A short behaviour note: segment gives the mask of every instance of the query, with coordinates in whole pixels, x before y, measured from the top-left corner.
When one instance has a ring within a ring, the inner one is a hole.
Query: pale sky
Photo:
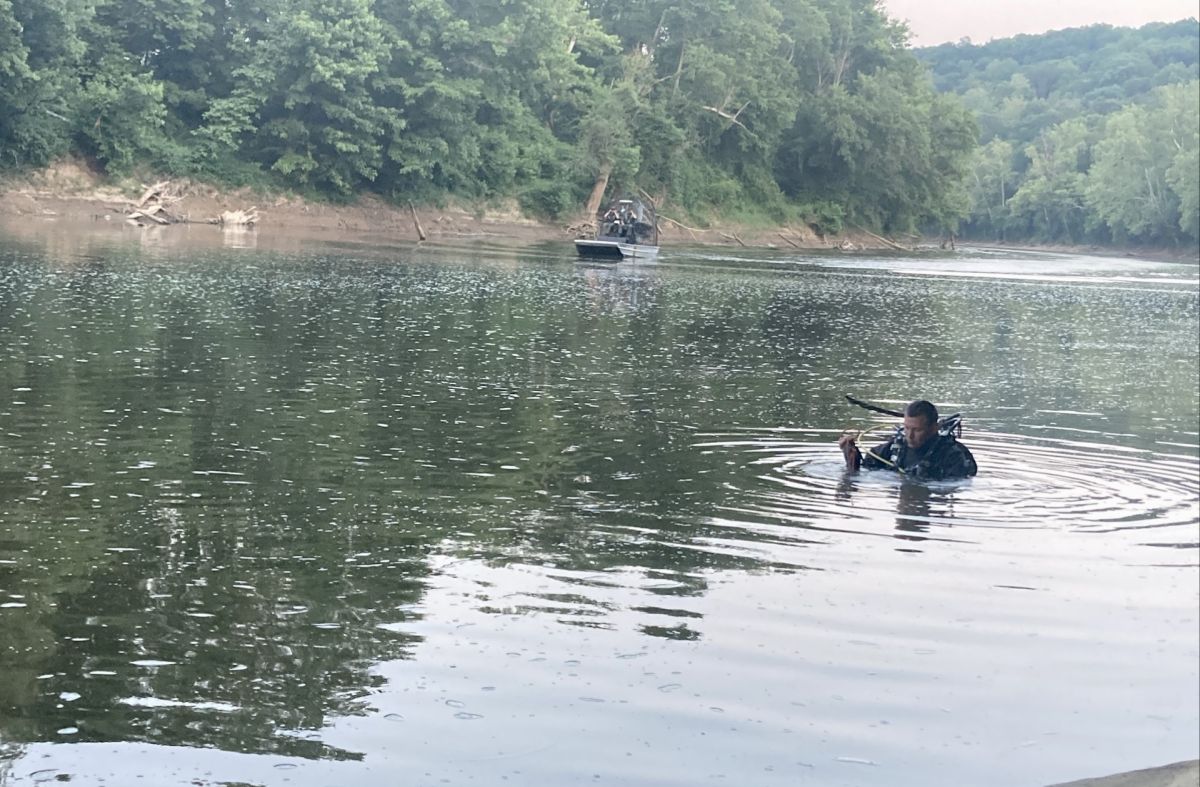
[[[1024,33],[1036,34],[1051,30],[1102,23],[1123,27],[1137,27],[1152,21],[1173,21],[1200,16],[1200,0],[882,0],[889,16],[909,22],[912,46],[928,46],[969,37],[974,43],[982,44],[994,38],[1002,38]]]

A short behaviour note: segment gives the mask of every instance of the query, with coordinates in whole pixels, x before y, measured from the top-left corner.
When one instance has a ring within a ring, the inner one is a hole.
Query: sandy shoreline
[[[127,186],[123,191],[106,184],[79,164],[64,163],[23,180],[0,182],[0,221],[12,231],[30,223],[52,222],[107,229],[103,224],[179,234],[180,228],[210,225],[222,212],[256,207],[259,218],[256,228],[263,236],[303,237],[309,239],[369,239],[395,243],[418,242],[422,232],[430,243],[475,240],[526,243],[561,240],[567,242],[578,236],[582,221],[553,223],[538,221],[523,215],[514,204],[479,207],[456,205],[417,205],[414,212],[407,206],[391,205],[376,197],[366,195],[347,205],[315,202],[291,195],[267,196],[246,191],[222,191],[207,185],[183,181],[172,182],[169,189],[177,200],[170,205],[170,217],[181,222],[161,227],[145,220],[138,225],[127,220],[142,185]],[[734,226],[686,229],[671,218],[660,219],[660,239],[663,244],[680,243],[735,247],[739,245],[770,248],[835,249],[843,245],[853,250],[887,247],[865,233],[849,233],[833,238],[822,238],[807,226],[756,228]]]
[[[138,235],[163,246],[243,245],[280,250],[298,249],[307,242],[356,242],[385,245],[418,243],[422,232],[428,242],[437,244],[486,243],[513,245],[560,241],[567,243],[579,235],[582,221],[553,223],[538,221],[522,215],[515,205],[494,205],[479,208],[457,205],[418,205],[414,210],[367,195],[347,205],[313,202],[291,195],[268,196],[243,190],[223,191],[209,185],[183,181],[172,182],[169,189],[178,200],[169,206],[172,218],[180,222],[162,226],[147,221],[135,222],[126,220],[145,185],[126,183],[123,191],[80,164],[66,161],[21,180],[0,181],[0,225],[9,236],[44,234],[47,223],[70,227],[69,234]],[[806,251],[899,252],[894,244],[864,230],[849,229],[837,236],[820,236],[807,224],[755,228],[732,223],[704,228],[689,228],[660,213],[661,244]],[[1200,264],[1200,248],[1152,249],[1117,249],[1098,247],[962,241],[962,245],[981,248],[1192,262]],[[212,223],[222,212],[256,207],[260,220],[251,233],[238,228],[224,231]],[[939,238],[903,238],[903,247],[917,253],[939,253]]]

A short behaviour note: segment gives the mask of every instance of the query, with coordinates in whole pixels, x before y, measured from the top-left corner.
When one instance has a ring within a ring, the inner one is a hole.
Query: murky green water
[[[307,252],[151,246],[113,235],[69,242],[47,234],[0,242],[0,784],[169,785],[619,784],[1032,785],[1195,757],[1200,733],[1198,283],[1195,266],[987,251],[927,260],[665,250],[658,266],[589,267],[573,261],[568,244],[518,251],[481,247],[426,249],[320,245]],[[887,403],[924,396],[967,415],[965,438],[982,467],[976,480],[921,487],[876,473],[845,477],[833,441],[844,426],[873,421],[841,400],[844,392]]]

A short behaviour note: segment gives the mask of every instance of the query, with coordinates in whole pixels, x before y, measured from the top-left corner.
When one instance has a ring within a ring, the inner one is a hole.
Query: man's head
[[[936,407],[931,403],[925,400],[916,400],[907,405],[904,414],[903,426],[906,442],[911,448],[918,449],[937,434],[938,422],[938,413]]]

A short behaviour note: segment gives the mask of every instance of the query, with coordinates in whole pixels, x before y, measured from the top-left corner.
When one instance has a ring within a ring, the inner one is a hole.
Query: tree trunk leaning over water
[[[605,161],[601,165],[585,208],[585,213],[589,219],[597,215],[605,192],[607,188],[612,169],[612,163]]]

